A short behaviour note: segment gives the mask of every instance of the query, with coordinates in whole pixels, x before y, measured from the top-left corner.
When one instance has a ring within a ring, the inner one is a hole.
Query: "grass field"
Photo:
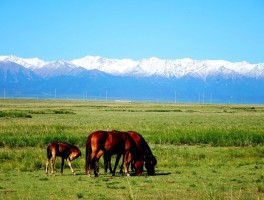
[[[0,199],[135,199],[264,199],[264,105],[214,105],[153,103],[77,101],[0,99]],[[84,155],[71,163],[79,176],[73,176],[66,165],[62,177],[59,172],[60,166],[60,157],[56,163],[56,176],[45,176],[46,147],[49,142],[56,141],[64,141],[77,145],[85,155],[85,143],[87,135],[96,130],[111,130],[113,129],[128,131],[133,130],[141,133],[150,145],[158,161],[156,176],[125,177],[120,175],[113,177],[109,174],[104,174],[101,166],[99,178],[89,177],[84,173]]]

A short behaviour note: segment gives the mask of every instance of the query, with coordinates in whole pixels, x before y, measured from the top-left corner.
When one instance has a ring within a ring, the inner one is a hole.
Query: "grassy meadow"
[[[264,199],[264,105],[210,105],[188,104],[150,103],[91,101],[41,100],[0,99],[0,199],[131,199]],[[125,177],[119,174],[115,177],[104,173],[101,165],[99,178],[89,177],[84,173],[85,143],[87,135],[96,130],[113,130],[133,130],[141,133],[149,144],[158,161],[156,176]],[[45,176],[46,147],[48,143],[55,141],[63,141],[77,145],[84,155],[71,163],[77,172],[77,176],[72,175],[66,162],[63,176],[59,175],[61,158],[56,160],[56,176]]]

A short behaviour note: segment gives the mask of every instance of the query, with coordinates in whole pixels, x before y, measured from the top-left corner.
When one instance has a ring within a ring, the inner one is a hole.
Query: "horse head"
[[[71,161],[81,156],[82,155],[80,150],[79,149],[76,149],[72,150],[72,152],[69,157],[69,158]]]
[[[148,175],[155,175],[155,166],[157,165],[157,161],[155,157],[156,156],[151,155],[153,156],[146,158],[145,162],[145,166],[147,170]]]
[[[140,159],[140,160],[135,161],[134,165],[135,171],[135,175],[139,175],[143,173],[143,171],[144,161]]]

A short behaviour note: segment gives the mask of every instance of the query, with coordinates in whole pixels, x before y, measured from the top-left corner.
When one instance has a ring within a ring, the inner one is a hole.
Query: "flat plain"
[[[148,103],[130,102],[51,100],[0,99],[0,199],[144,199],[264,199],[264,105],[200,104]],[[100,173],[99,178],[89,177],[85,174],[84,166],[85,158],[85,142],[88,135],[97,130],[133,130],[142,134],[150,146],[158,161],[155,176],[134,176],[126,177],[121,174],[113,176],[104,173],[102,167],[102,158],[100,162]],[[77,172],[77,177],[71,174],[69,167],[65,164],[64,175],[59,174],[61,158],[56,159],[56,175],[45,176],[46,147],[48,143],[55,141],[63,141],[77,145],[84,155],[71,163]]]

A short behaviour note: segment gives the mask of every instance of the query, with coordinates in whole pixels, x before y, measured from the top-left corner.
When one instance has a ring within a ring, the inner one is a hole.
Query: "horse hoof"
[[[125,175],[128,177],[131,175],[128,173]]]

